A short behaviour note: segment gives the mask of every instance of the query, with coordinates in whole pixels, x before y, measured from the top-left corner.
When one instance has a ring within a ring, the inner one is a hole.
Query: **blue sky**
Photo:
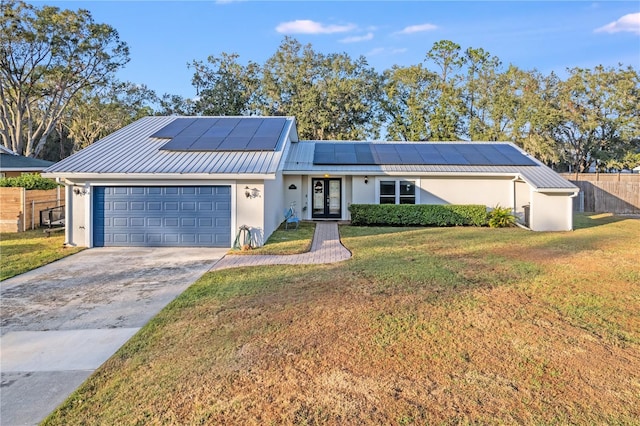
[[[211,1],[30,1],[37,6],[47,4],[66,9],[88,8],[96,22],[106,23],[117,29],[122,40],[130,46],[131,62],[117,75],[120,79],[146,85],[160,94],[169,93],[191,97],[196,94],[190,82],[193,71],[187,68],[187,63],[224,52],[240,54],[240,62],[251,60],[261,64],[276,51],[285,35],[289,35],[323,53],[346,52],[353,58],[363,55],[379,72],[396,64],[401,66],[421,63],[434,42],[445,39],[458,43],[463,48],[482,48],[501,59],[504,65],[511,63],[525,69],[537,69],[545,73],[554,71],[563,76],[567,67],[616,66],[619,62],[640,69],[640,1],[567,1],[448,1],[242,1]]]

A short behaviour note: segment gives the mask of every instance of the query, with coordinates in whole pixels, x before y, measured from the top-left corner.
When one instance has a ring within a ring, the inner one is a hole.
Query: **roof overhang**
[[[177,181],[200,180],[204,181],[221,180],[275,180],[276,174],[239,174],[235,173],[225,174],[175,174],[131,173],[43,173],[41,177],[50,178],[59,178],[71,181],[76,180],[98,180],[102,181],[115,180],[123,180],[134,181],[138,180],[153,181],[168,180]]]
[[[17,172],[20,171],[41,171],[45,169],[50,166],[44,166],[42,167],[0,167],[0,172],[13,171]]]

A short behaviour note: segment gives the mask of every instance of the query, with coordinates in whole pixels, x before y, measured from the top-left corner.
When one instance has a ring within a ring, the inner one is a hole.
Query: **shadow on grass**
[[[621,216],[616,216],[610,213],[580,213],[578,214],[574,214],[574,230],[585,229],[609,224],[619,222],[628,218]]]

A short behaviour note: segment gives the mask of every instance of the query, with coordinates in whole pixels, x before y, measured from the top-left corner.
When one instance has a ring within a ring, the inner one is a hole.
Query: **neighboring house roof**
[[[120,174],[153,175],[173,175],[187,178],[194,175],[236,175],[240,174],[263,175],[274,175],[280,166],[286,139],[298,138],[295,133],[295,119],[290,117],[159,117],[154,116],[141,119],[96,142],[80,152],[57,163],[45,171],[52,176]],[[270,120],[285,120],[281,130],[267,132],[265,138],[254,144],[247,145],[247,141],[251,136],[247,127],[229,125],[231,121],[246,123],[251,120],[258,125]],[[204,144],[210,144],[207,150],[192,146]],[[225,146],[234,148],[226,151]],[[222,149],[218,144],[225,143]],[[265,146],[258,142],[266,142]]]
[[[491,165],[481,158],[475,165],[471,157],[463,164],[459,161],[444,161],[440,156],[435,164],[431,164],[427,161],[419,161],[423,164],[376,164],[337,164],[331,165],[314,163],[314,155],[316,151],[316,145],[339,144],[343,142],[306,141],[292,144],[282,172],[286,174],[309,173],[333,173],[356,174],[439,174],[443,175],[452,174],[465,174],[469,175],[478,174],[509,175],[520,176],[537,190],[562,190],[577,191],[577,187],[537,160],[530,156],[513,144],[506,142],[456,142],[460,147],[477,145],[490,146],[497,149],[502,149],[506,146],[516,150],[530,161],[529,165]],[[441,144],[441,142],[375,142],[376,145],[382,145]],[[354,142],[362,144],[372,144],[372,142]]]
[[[2,145],[0,145],[0,153],[5,154],[14,155],[18,155],[17,153],[10,149],[5,147]]]
[[[54,164],[54,162],[18,155],[9,150],[3,150],[0,153],[0,171],[40,171]],[[5,151],[9,151],[13,153],[5,153]]]

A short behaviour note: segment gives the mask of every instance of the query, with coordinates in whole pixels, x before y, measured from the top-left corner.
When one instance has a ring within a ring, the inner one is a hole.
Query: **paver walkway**
[[[318,264],[338,262],[349,259],[352,254],[341,243],[339,238],[338,225],[334,222],[317,222],[311,249],[309,252],[295,255],[227,255],[215,264],[212,270],[219,270],[223,269],[247,266],[272,265],[285,264]]]

